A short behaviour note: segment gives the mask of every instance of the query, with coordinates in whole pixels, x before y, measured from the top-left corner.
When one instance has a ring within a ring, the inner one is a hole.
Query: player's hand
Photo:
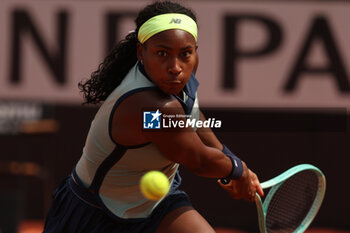
[[[243,168],[243,173],[241,178],[237,180],[231,180],[229,184],[225,185],[224,185],[219,181],[220,186],[224,189],[229,192],[230,196],[235,199],[244,199],[249,201],[252,202],[255,200],[255,195],[256,191],[260,196],[264,195],[262,188],[261,188],[259,180],[256,174],[249,169],[243,161],[242,160]]]

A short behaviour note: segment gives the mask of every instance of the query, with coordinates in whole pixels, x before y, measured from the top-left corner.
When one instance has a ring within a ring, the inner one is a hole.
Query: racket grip
[[[223,179],[220,179],[220,182],[224,185],[226,185],[230,183],[230,180],[225,178],[221,178]]]

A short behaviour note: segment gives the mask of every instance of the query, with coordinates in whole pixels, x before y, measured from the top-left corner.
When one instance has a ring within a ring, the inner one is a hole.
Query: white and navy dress
[[[154,232],[161,220],[166,214],[179,207],[191,205],[188,197],[185,192],[179,190],[181,179],[178,170],[179,165],[163,156],[153,143],[147,143],[142,145],[124,146],[113,140],[111,133],[111,125],[113,114],[123,100],[134,93],[152,89],[159,89],[155,85],[147,76],[141,64],[137,63],[129,72],[119,86],[112,92],[99,109],[91,125],[81,157],[71,175],[63,181],[54,193],[54,199],[45,224],[44,233],[62,232],[67,233],[86,232],[107,233],[122,232]],[[171,184],[170,192],[166,197],[158,201],[147,200],[140,192],[139,185],[141,177],[150,170],[159,170],[166,174]],[[183,91],[183,99],[175,96],[184,108],[185,113],[193,118],[199,119],[199,110],[197,96],[198,82],[192,74]]]

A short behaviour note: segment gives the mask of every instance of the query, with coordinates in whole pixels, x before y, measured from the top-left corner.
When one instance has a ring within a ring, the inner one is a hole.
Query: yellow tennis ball
[[[152,200],[158,200],[165,196],[168,193],[169,189],[169,181],[167,176],[163,173],[159,171],[151,171],[149,172],[148,172],[141,178],[140,187],[142,193],[147,199]]]

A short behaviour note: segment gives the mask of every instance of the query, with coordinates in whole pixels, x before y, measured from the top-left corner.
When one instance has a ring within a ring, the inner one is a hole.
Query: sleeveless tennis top
[[[163,200],[155,201],[147,200],[140,191],[139,185],[141,177],[147,172],[153,170],[158,170],[163,172],[168,178],[171,185],[170,193],[174,192],[180,184],[181,180],[178,174],[178,164],[165,158],[153,143],[149,143],[142,145],[128,146],[124,146],[113,140],[111,133],[111,125],[113,114],[120,103],[129,96],[135,93],[151,89],[158,89],[155,85],[147,76],[141,63],[136,63],[126,76],[119,86],[114,90],[100,107],[93,120],[83,150],[82,155],[73,172],[79,181],[94,194],[98,200],[100,207],[118,218],[126,219],[145,218],[149,216],[153,209]],[[193,74],[192,74],[183,91],[184,98],[182,99],[174,95],[182,105],[186,114],[191,115],[191,118],[199,119],[199,110],[197,96],[197,91],[198,83]]]

